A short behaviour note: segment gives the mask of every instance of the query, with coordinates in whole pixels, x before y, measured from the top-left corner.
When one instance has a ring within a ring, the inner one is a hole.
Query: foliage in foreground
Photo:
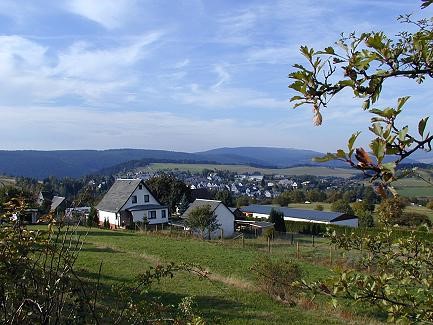
[[[388,228],[374,235],[359,236],[359,233],[340,234],[332,233],[330,238],[333,245],[351,252],[350,256],[359,256],[353,263],[353,267],[344,270],[333,280],[310,283],[303,281],[301,287],[319,293],[323,293],[332,297],[335,305],[338,297],[343,297],[358,301],[365,301],[377,306],[389,315],[389,321],[433,322],[433,243],[418,237],[413,233],[408,237],[395,239],[392,228]]]
[[[414,233],[403,237],[396,237],[389,225],[405,223],[397,192],[392,184],[396,179],[396,168],[405,159],[418,150],[432,151],[433,135],[427,129],[428,116],[419,119],[415,130],[400,122],[404,106],[410,97],[400,97],[394,107],[370,108],[378,101],[385,81],[395,78],[413,79],[420,84],[426,79],[433,77],[433,20],[428,18],[414,21],[410,15],[401,15],[399,20],[415,28],[415,32],[401,32],[394,38],[387,36],[382,32],[342,35],[336,47],[330,46],[319,52],[306,46],[301,46],[301,52],[308,61],[306,65],[296,64],[295,69],[289,76],[294,82],[288,87],[298,92],[291,99],[295,107],[305,104],[312,105],[315,125],[322,125],[322,109],[327,106],[332,98],[345,89],[351,91],[355,97],[363,100],[363,108],[372,114],[370,129],[373,135],[369,150],[354,146],[360,132],[356,132],[349,138],[346,149],[340,149],[321,158],[316,161],[343,160],[352,167],[362,171],[374,183],[376,191],[384,200],[379,209],[379,221],[386,227],[374,234],[361,235],[355,232],[348,234],[331,234],[331,242],[340,248],[356,252],[359,258],[353,262],[353,267],[342,271],[336,280],[326,283],[322,281],[311,284],[303,282],[304,288],[334,297],[342,296],[358,301],[364,301],[376,305],[388,314],[390,321],[417,322],[433,322],[433,244]],[[425,8],[433,4],[433,0],[422,0],[421,8]],[[412,216],[411,223],[422,218]],[[338,75],[342,70],[344,75]]]
[[[298,264],[291,260],[274,260],[267,256],[263,256],[255,263],[251,269],[255,275],[258,283],[262,290],[272,297],[289,304],[294,305],[299,291],[295,285],[295,283],[301,279],[302,275],[302,270]]]
[[[26,207],[25,201],[17,198],[2,205],[2,213],[0,217],[0,324],[51,324],[66,323],[77,324],[90,323],[101,324],[109,319],[112,324],[126,323],[135,324],[154,323],[193,324],[204,324],[203,319],[193,313],[192,300],[187,297],[181,300],[178,305],[165,305],[150,293],[152,284],[164,278],[173,277],[177,272],[185,271],[203,276],[207,273],[197,266],[183,264],[179,265],[172,264],[156,266],[139,275],[131,285],[116,286],[107,291],[101,290],[99,282],[102,268],[102,261],[96,283],[91,282],[80,274],[74,266],[83,244],[82,238],[71,229],[63,229],[56,227],[48,215],[49,226],[48,231],[34,231],[28,229],[18,221],[14,221],[14,216],[23,212]],[[116,302],[118,306],[107,313],[102,306],[108,300]]]

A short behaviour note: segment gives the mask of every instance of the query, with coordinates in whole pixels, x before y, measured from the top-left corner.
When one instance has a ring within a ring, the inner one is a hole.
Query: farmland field
[[[175,170],[195,172],[198,173],[205,169],[216,170],[226,170],[240,174],[245,173],[253,173],[257,172],[266,175],[274,175],[278,174],[282,175],[291,176],[309,175],[318,176],[331,176],[349,178],[360,172],[352,169],[339,168],[317,167],[312,167],[308,166],[276,169],[268,168],[259,168],[243,165],[229,165],[207,164],[188,164],[166,163],[153,163],[148,168],[155,170]]]
[[[168,262],[182,263],[181,262],[197,263],[210,272],[209,279],[201,279],[188,273],[180,273],[172,279],[164,279],[152,288],[153,292],[167,302],[174,303],[184,296],[192,296],[197,304],[197,311],[211,324],[314,324],[318,323],[333,324],[351,324],[379,323],[369,318],[372,314],[367,315],[364,305],[351,306],[344,303],[335,311],[329,302],[320,299],[316,302],[292,307],[272,299],[257,288],[256,281],[250,269],[259,256],[268,255],[266,242],[262,239],[246,239],[244,248],[240,243],[232,240],[218,241],[203,241],[189,238],[169,236],[168,232],[161,234],[79,228],[78,232],[87,233],[84,245],[76,265],[82,273],[94,278],[102,261],[101,283],[105,286],[132,282],[135,276],[146,271],[149,267]],[[323,279],[330,274],[330,266],[323,262],[326,258],[329,248],[326,240],[318,238],[313,247],[308,236],[304,241],[300,240],[302,258],[298,261],[305,273],[305,279]],[[277,240],[272,244],[271,257],[282,259],[294,258],[296,248],[285,241]]]

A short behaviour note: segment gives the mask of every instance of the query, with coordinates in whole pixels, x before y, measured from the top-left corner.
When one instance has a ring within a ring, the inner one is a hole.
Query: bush
[[[274,260],[267,256],[263,256],[255,263],[251,269],[256,277],[256,281],[263,291],[272,297],[294,305],[298,291],[295,287],[295,282],[300,281],[303,274],[299,265],[295,262],[291,260]]]
[[[353,215],[354,213],[354,212],[348,201],[343,199],[341,199],[332,203],[331,208],[332,212],[333,211],[344,213],[349,215]]]
[[[406,212],[408,213],[404,213],[398,218],[394,218],[392,223],[400,226],[413,227],[418,227],[425,224],[429,227],[433,224],[432,223],[428,216],[419,213],[411,212]]]
[[[433,210],[433,200],[430,200],[426,205],[426,207]]]
[[[306,234],[317,235],[326,233],[326,229],[330,225],[307,222],[289,221],[285,221],[286,229],[287,232],[290,232]]]
[[[324,206],[320,204],[318,204],[315,206],[315,210],[319,211],[323,211],[324,210]]]

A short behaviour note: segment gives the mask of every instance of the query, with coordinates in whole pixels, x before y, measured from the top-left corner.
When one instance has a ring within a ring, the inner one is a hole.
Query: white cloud
[[[112,29],[120,27],[128,21],[134,12],[135,1],[131,0],[104,0],[100,1],[94,0],[73,0],[67,3],[67,9],[76,14],[80,15],[101,25],[108,29]]]
[[[122,47],[103,49],[95,48],[90,44],[81,42],[75,43],[66,51],[58,55],[59,63],[56,68],[55,71],[67,78],[71,77],[73,78],[103,80],[111,80],[122,75],[122,70],[126,67],[132,66],[144,57],[146,53],[146,47],[160,39],[162,32],[152,32],[137,39],[130,45]]]
[[[284,138],[278,130],[264,134],[260,134],[256,132],[259,128],[266,128],[270,129],[270,125],[244,122],[232,119],[184,117],[170,113],[154,111],[150,112],[113,112],[95,109],[91,110],[75,107],[17,107],[12,110],[8,107],[2,106],[0,110],[4,127],[0,130],[0,135],[3,140],[1,149],[47,149],[118,148],[130,147],[139,148],[182,150],[189,151],[207,149],[223,145],[237,146],[247,143],[259,145],[284,144]],[[206,139],[206,141],[195,141],[198,139]],[[27,130],[24,132],[17,132],[17,130]]]
[[[275,64],[283,64],[287,65],[290,59],[298,57],[298,51],[295,46],[284,46],[282,47],[277,47],[255,48],[251,49],[247,51],[246,56],[248,62],[252,62],[256,64],[262,63]]]
[[[219,79],[218,80],[212,87],[214,89],[221,88],[219,87],[228,81],[229,81],[231,77],[230,75],[225,68],[221,65],[215,65],[214,71],[217,73]]]
[[[283,100],[279,100],[262,93],[250,89],[238,88],[211,87],[207,89],[202,88],[196,84],[191,84],[189,90],[190,91],[183,90],[178,92],[174,95],[174,99],[182,102],[186,104],[192,104],[199,107],[222,108],[230,109],[237,108],[283,109],[288,107],[288,102]]]
[[[112,95],[134,84],[136,80],[134,70],[138,62],[144,58],[149,51],[148,46],[159,40],[162,34],[161,32],[153,32],[136,38],[131,43],[124,46],[105,48],[95,48],[91,43],[75,43],[65,50],[57,51],[19,36],[0,36],[0,94],[3,102],[12,104],[45,102],[64,96],[77,96],[88,101],[94,100],[108,94]]]

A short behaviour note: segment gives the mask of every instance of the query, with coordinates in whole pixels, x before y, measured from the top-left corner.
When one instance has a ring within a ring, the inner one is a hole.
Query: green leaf
[[[372,127],[369,128],[373,133],[380,137],[382,137],[383,133],[383,129],[380,123],[374,123],[373,122]]]
[[[398,137],[400,141],[404,141],[409,130],[408,131],[408,126],[406,126],[398,133]]]
[[[422,119],[421,119],[418,125],[418,131],[421,136],[423,136],[427,122],[429,118],[430,117],[426,117]]]
[[[371,142],[370,146],[372,150],[374,155],[377,159],[379,163],[381,163],[385,154],[386,147],[386,143],[382,140],[380,139],[376,139]]]
[[[292,98],[291,96],[290,102],[304,99],[304,97],[300,96],[293,96]]]
[[[411,96],[406,96],[404,97],[398,98],[398,102],[397,109],[400,110],[410,97]]]
[[[338,82],[339,85],[343,87],[350,86],[348,87],[353,87],[354,85],[354,81],[352,80],[342,80]]]
[[[309,50],[307,46],[301,46],[300,49],[301,53],[308,59],[311,60],[314,52],[314,50],[312,49]]]
[[[352,134],[348,141],[349,157],[353,152],[353,147],[356,140],[358,136],[359,136],[361,132],[358,131],[358,132]]]

